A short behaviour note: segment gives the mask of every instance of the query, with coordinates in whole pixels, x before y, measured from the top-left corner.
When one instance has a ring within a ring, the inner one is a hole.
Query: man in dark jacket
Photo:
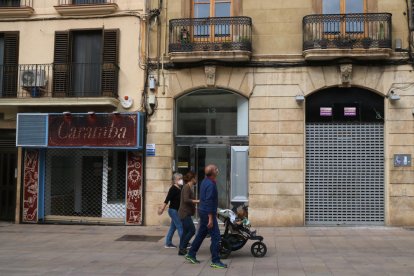
[[[220,261],[219,252],[220,233],[216,216],[217,215],[218,201],[218,194],[216,182],[216,178],[218,174],[218,169],[216,165],[210,164],[205,167],[205,178],[200,185],[200,198],[199,209],[200,225],[196,236],[187,255],[185,257],[188,261],[194,264],[196,263],[200,263],[196,258],[196,254],[208,233],[211,237],[211,244],[210,248],[212,259],[211,267],[216,268],[227,268],[227,265]]]

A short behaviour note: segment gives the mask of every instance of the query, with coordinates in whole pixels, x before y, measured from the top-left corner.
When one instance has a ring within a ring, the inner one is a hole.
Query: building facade
[[[0,219],[19,222],[61,222],[142,224],[142,192],[144,121],[141,105],[142,92],[145,84],[146,60],[145,20],[146,2],[137,0],[49,0],[45,1],[27,0],[11,0],[0,2],[0,95],[1,117],[0,123],[1,161]]]
[[[151,1],[151,9],[160,9],[160,21],[150,29],[150,55],[155,65],[150,72],[150,78],[157,80],[157,86],[147,94],[157,100],[148,122],[147,143],[155,145],[155,156],[146,157],[145,223],[151,225],[167,223],[169,218],[156,216],[157,205],[161,204],[170,185],[172,172],[194,170],[202,180],[204,166],[208,163],[217,163],[220,171],[219,178],[220,208],[234,208],[241,204],[249,204],[249,218],[254,226],[343,225],[414,225],[414,171],[411,165],[414,152],[414,95],[411,38],[412,17],[410,1],[361,0],[311,1],[195,0],[169,1]]]

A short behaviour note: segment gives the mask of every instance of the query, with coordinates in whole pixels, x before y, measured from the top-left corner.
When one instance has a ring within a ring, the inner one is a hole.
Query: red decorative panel
[[[49,117],[49,132],[48,145],[51,146],[77,147],[81,146],[96,147],[137,147],[137,142],[138,114],[95,114],[91,115],[85,114],[55,115],[51,114]]]
[[[36,223],[38,218],[37,214],[38,212],[38,190],[39,182],[38,178],[39,160],[39,150],[29,150],[29,149],[25,151],[24,162],[24,168],[23,191],[23,215],[22,222],[31,222]]]
[[[136,152],[128,152],[127,180],[127,185],[126,208],[126,224],[142,225],[142,157],[140,153]]]

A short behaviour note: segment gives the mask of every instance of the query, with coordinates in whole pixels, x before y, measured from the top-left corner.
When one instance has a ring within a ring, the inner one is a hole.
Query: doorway
[[[16,185],[16,179],[15,175],[16,165],[17,159],[16,150],[6,149],[2,149],[0,152],[0,220],[5,221],[14,221],[15,211]]]

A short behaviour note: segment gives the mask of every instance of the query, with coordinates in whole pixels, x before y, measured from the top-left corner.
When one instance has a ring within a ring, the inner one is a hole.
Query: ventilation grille
[[[334,123],[330,124],[306,124],[306,224],[384,224],[384,141],[383,124],[359,124]]]
[[[17,121],[17,138],[16,145],[23,147],[47,147],[47,130],[48,114],[18,114]]]

